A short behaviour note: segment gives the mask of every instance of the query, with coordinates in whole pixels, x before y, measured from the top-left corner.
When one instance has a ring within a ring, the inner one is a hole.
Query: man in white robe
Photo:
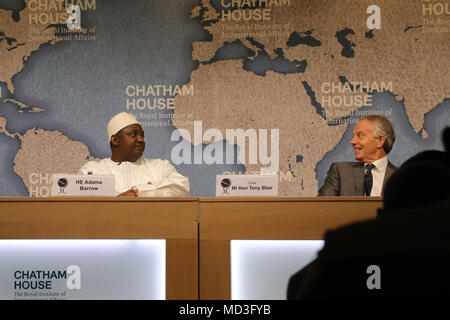
[[[113,117],[108,124],[107,128],[112,154],[111,158],[88,162],[79,170],[83,174],[90,174],[111,175],[115,175],[115,187],[116,195],[120,196],[143,197],[168,197],[189,196],[189,180],[177,172],[175,168],[168,160],[152,159],[145,159],[142,155],[145,148],[144,133],[138,121],[133,115],[123,112]]]

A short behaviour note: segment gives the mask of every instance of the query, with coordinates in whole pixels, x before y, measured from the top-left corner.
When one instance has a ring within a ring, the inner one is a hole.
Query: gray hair
[[[359,119],[359,121],[366,120],[372,121],[374,125],[373,136],[376,139],[380,138],[380,136],[384,136],[385,140],[383,148],[387,155],[392,149],[393,145],[395,141],[395,133],[392,124],[388,118],[384,116],[380,115],[369,115],[363,117]]]

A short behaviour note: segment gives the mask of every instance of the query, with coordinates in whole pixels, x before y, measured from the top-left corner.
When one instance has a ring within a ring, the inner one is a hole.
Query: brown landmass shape
[[[14,139],[15,138],[20,136],[17,133],[13,134],[10,133],[6,128],[7,123],[7,119],[2,117],[0,117],[0,133],[2,133],[9,137]]]
[[[20,20],[16,22],[12,17],[12,12],[4,9],[0,9],[0,31],[3,35],[0,34],[0,82],[6,82],[9,92],[14,93],[13,77],[23,70],[26,62],[34,51],[38,50],[43,44],[49,44],[54,45],[61,40],[55,40],[56,27],[50,27],[51,23],[46,24],[30,23],[28,15],[37,13],[52,14],[63,13],[62,9],[49,8],[48,10],[34,11],[30,10],[29,4],[30,0],[25,0],[26,6],[20,13]],[[34,33],[33,37],[32,29]]]
[[[20,113],[29,112],[33,113],[36,112],[41,112],[45,111],[41,108],[37,107],[32,107],[25,104],[21,102],[14,99],[6,99],[2,102],[7,102],[12,103],[18,106],[19,108],[18,112]]]
[[[301,75],[297,74],[284,75],[269,71],[265,77],[258,76],[250,72],[241,71],[242,60],[227,60],[217,62],[211,65],[202,65],[191,73],[191,83],[195,86],[195,95],[179,95],[175,97],[175,110],[174,115],[181,114],[193,113],[193,120],[202,120],[203,132],[211,128],[219,129],[225,138],[226,129],[254,129],[258,132],[263,129],[279,129],[279,155],[280,163],[279,170],[284,177],[279,186],[279,195],[284,196],[312,196],[316,195],[318,187],[314,169],[318,161],[339,142],[347,126],[328,126],[326,122],[310,104],[309,97],[301,86]],[[245,167],[250,172],[259,172],[264,166],[259,162],[255,164],[249,163],[248,150],[246,150]],[[193,138],[193,121],[182,127],[188,130]],[[297,162],[297,155],[303,156],[302,162]],[[267,139],[269,151],[271,143],[269,136]],[[230,141],[233,145],[236,141]]]
[[[20,176],[31,195],[40,195],[39,190],[46,190],[44,195],[49,195],[48,193],[51,188],[51,174],[58,173],[75,174],[87,160],[92,160],[87,146],[83,143],[79,141],[73,141],[59,131],[50,131],[34,128],[27,131],[23,136],[19,136],[21,140],[21,148],[17,153],[14,160],[14,171]]]
[[[256,32],[254,25],[277,24],[282,25],[281,31],[290,35],[294,32],[311,32],[311,36],[320,41],[321,45],[317,47],[301,44],[294,46],[287,46],[288,37],[278,36],[269,36],[253,39],[264,45],[264,48],[273,59],[277,56],[276,49],[282,49],[287,60],[307,60],[307,67],[303,78],[315,92],[317,101],[321,102],[328,95],[321,90],[323,83],[340,83],[339,76],[344,76],[351,82],[363,81],[370,84],[383,82],[387,83],[392,82],[392,91],[398,101],[403,101],[407,116],[414,130],[426,138],[427,134],[423,127],[424,115],[450,96],[449,66],[450,56],[449,43],[450,37],[448,32],[424,32],[426,18],[448,18],[448,15],[436,16],[423,15],[422,5],[432,3],[419,0],[405,1],[380,0],[375,3],[371,0],[300,0],[291,2],[290,6],[271,6],[272,21],[212,21],[211,25],[203,27],[212,35],[212,41],[193,42],[193,58],[202,62],[209,61],[224,43],[238,39],[255,51],[260,50],[242,33],[231,39],[222,36],[231,32],[230,27],[237,26],[241,29]],[[374,3],[381,8],[381,30],[373,30],[373,38],[366,37],[367,28],[366,21],[370,15],[366,13],[367,8]],[[350,28],[354,32],[345,38],[356,45],[352,49],[356,52],[353,58],[344,57],[341,53],[343,47],[336,38],[336,32]],[[328,115],[348,113],[356,109],[354,105],[337,107],[324,105],[323,107]],[[203,0],[199,8],[204,8],[210,4],[210,0]],[[339,94],[349,99],[356,94],[344,92]],[[213,16],[209,5],[208,16]],[[366,92],[358,95],[366,96]]]

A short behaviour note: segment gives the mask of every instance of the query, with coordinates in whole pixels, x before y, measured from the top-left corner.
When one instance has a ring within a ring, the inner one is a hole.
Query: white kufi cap
[[[139,124],[139,123],[134,115],[125,112],[121,112],[113,117],[109,122],[107,126],[107,131],[109,139],[109,141],[111,141],[111,137],[121,130],[122,129],[132,124]]]

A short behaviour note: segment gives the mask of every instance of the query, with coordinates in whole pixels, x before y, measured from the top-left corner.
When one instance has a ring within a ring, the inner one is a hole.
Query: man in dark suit
[[[386,117],[378,115],[362,117],[355,127],[353,139],[349,142],[353,145],[355,159],[359,162],[344,162],[332,163],[329,170],[323,186],[319,190],[319,196],[382,196],[384,192],[384,185],[397,168],[388,160],[387,155],[392,149],[395,139],[395,134],[391,123]]]

